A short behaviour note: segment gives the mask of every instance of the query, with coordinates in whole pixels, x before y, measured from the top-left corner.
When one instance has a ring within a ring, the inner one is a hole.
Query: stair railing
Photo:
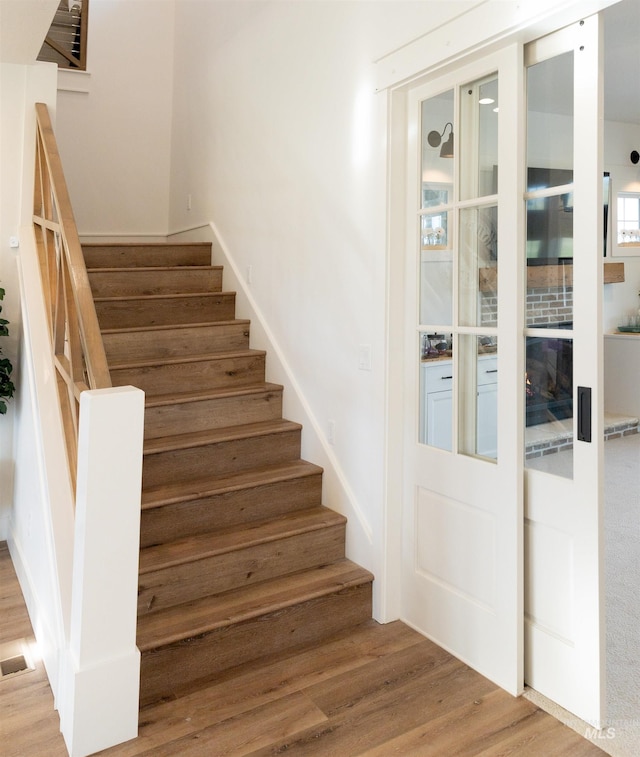
[[[80,396],[84,390],[108,388],[112,386],[102,339],[88,277],[60,158],[47,106],[42,103],[36,103],[36,149],[33,220],[58,389],[71,479],[75,490],[77,463]]]
[[[47,673],[55,686],[62,733],[70,755],[90,755],[135,737],[138,732],[140,653],[136,645],[136,629],[144,419],[144,392],[131,386],[112,387],[90,285],[47,107],[36,103],[36,142],[33,229],[30,251],[21,262],[23,298],[32,363],[39,421],[41,450],[47,473],[43,482],[49,511],[42,521],[56,552],[49,565],[50,575],[59,577],[60,613],[47,604],[39,608],[42,617],[62,618],[59,637],[50,633],[51,623],[38,624],[44,645],[53,651]],[[70,474],[62,483],[49,475],[57,451],[63,434]],[[52,423],[50,394],[52,368],[62,412]],[[33,358],[34,335],[37,331],[36,343],[44,345]],[[43,295],[36,290],[39,267]],[[51,355],[42,355],[50,341]],[[43,572],[38,561],[37,578]]]

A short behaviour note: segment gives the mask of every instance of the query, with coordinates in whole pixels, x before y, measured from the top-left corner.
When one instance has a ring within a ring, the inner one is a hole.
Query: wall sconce
[[[447,122],[441,134],[435,130],[428,133],[427,138],[428,144],[433,148],[440,146],[448,126],[450,129],[450,133],[447,141],[443,143],[440,152],[440,157],[447,158],[453,158],[454,150],[454,140],[453,127],[451,122]]]

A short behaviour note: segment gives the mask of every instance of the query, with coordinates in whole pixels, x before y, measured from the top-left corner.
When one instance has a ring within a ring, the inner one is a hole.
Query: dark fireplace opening
[[[557,420],[573,418],[573,341],[536,336],[526,338],[526,427]],[[554,328],[572,328],[571,321],[550,326]]]

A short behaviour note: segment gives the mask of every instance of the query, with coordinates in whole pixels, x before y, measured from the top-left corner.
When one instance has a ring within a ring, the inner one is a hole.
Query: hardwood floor
[[[260,666],[253,664],[223,675],[198,692],[141,709],[139,738],[100,753],[105,757],[153,757],[184,755],[195,757],[260,756],[283,754],[356,757],[481,755],[487,757],[500,755],[574,757],[603,754],[598,748],[523,698],[514,698],[400,622],[383,625],[370,621],[354,630],[336,636],[326,643],[275,657]],[[5,757],[66,757],[66,751],[44,670],[39,662],[36,671],[0,680],[0,753]],[[6,545],[0,543],[0,644],[21,637],[34,638]]]

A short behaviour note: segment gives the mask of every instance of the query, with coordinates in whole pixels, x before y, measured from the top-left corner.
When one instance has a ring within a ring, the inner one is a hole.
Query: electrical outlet
[[[189,212],[192,208],[192,195],[190,194],[187,195],[187,200],[186,207]]]
[[[247,268],[247,274],[246,279],[248,284],[252,284],[252,265],[248,265]]]
[[[328,439],[329,443],[333,445],[335,442],[335,421],[333,420],[329,420],[328,423]]]

